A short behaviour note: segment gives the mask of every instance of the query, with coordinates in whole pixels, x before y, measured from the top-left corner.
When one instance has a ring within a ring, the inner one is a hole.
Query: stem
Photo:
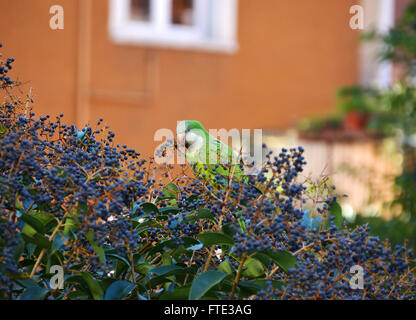
[[[204,272],[206,272],[208,268],[212,258],[213,252],[214,254],[215,245],[214,245],[212,246],[211,246],[208,258],[207,259],[206,263],[204,267]],[[218,222],[217,226],[217,230],[220,231],[221,229],[222,222],[223,218],[223,216],[221,215]]]
[[[47,249],[43,248],[39,255],[35,264],[31,272],[30,277],[31,278],[35,275],[36,271],[36,270],[39,266],[40,263]],[[62,225],[64,221],[70,210],[69,210],[67,211],[66,211],[61,221],[58,221],[58,224],[51,235],[49,239],[49,241],[52,241],[54,237]]]
[[[194,250],[193,252],[189,263],[189,267],[191,266],[194,258],[195,252]],[[187,282],[189,275],[189,273],[187,273],[184,280],[183,286],[185,286]]]
[[[233,286],[231,292],[229,296],[229,300],[232,300],[234,296],[239,280],[243,269],[244,263],[246,259],[247,255],[247,253],[244,253],[242,256],[238,271],[237,272],[236,276],[234,280]]]
[[[295,256],[304,250],[305,250],[313,246],[316,243],[311,243],[306,246],[304,246],[292,254],[294,256]],[[275,266],[267,277],[269,280],[273,275],[279,268],[279,266]]]
[[[212,245],[210,250],[209,255],[207,259],[206,263],[204,267],[204,272],[206,272],[208,268],[211,261],[212,257],[215,247],[215,245]]]
[[[130,250],[129,254],[129,258],[131,266],[131,274],[133,283],[136,284],[136,279],[135,274],[134,263],[133,254],[131,250]],[[139,292],[137,286],[136,286],[135,290],[137,297],[138,300],[142,300],[140,298]]]

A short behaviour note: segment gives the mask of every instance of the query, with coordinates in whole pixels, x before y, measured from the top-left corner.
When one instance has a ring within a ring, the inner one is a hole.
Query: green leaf
[[[26,288],[34,287],[37,286],[37,282],[31,278],[25,278],[21,279],[16,279],[16,282],[20,284],[22,286]]]
[[[247,231],[245,224],[245,222],[240,218],[239,217],[238,222],[240,226],[240,229],[244,232],[246,233]]]
[[[257,278],[263,275],[264,275],[264,271],[262,263],[256,259],[252,258],[250,258],[245,261],[244,266],[246,269],[243,273],[243,275],[248,277],[251,278]]]
[[[285,272],[287,272],[289,268],[294,268],[297,261],[296,257],[295,257],[290,253],[286,251],[282,250],[278,250],[280,251],[272,252],[274,251],[269,251],[267,254],[273,261],[275,263]]]
[[[149,275],[153,274],[158,276],[156,277],[162,277],[160,276],[166,277],[175,276],[179,277],[183,277],[187,274],[194,274],[196,273],[196,269],[192,266],[187,268],[176,265],[166,265],[164,266],[160,266],[149,270],[148,273]]]
[[[188,222],[193,223],[194,223],[199,220],[204,219],[216,222],[216,220],[214,214],[209,211],[208,209],[202,208],[203,209],[198,209],[195,213],[195,215],[188,216],[187,218]]]
[[[63,168],[59,167],[56,169],[58,170],[57,177],[64,178],[68,177],[67,176],[67,173]]]
[[[131,292],[136,286],[136,285],[127,281],[120,280],[112,283],[107,290],[104,297],[104,300],[121,300],[128,296]]]
[[[85,282],[87,285],[92,296],[94,300],[100,300],[100,299],[104,294],[104,293],[98,281],[94,278],[88,273],[86,272],[82,272],[81,274],[82,278]]]
[[[112,258],[121,262],[125,264],[129,267],[130,267],[130,263],[127,259],[127,258],[121,256],[116,254],[111,253],[107,253],[105,257]]]
[[[7,131],[7,128],[5,126],[1,125],[0,126],[0,137],[3,137],[3,134],[4,136]]]
[[[35,244],[31,243],[27,243],[26,246],[27,254],[29,258],[33,255],[37,247]]]
[[[28,224],[26,223],[23,227],[22,232],[23,234],[29,236],[27,237],[32,237],[37,233],[36,229],[35,229]]]
[[[227,223],[222,226],[222,231],[223,233],[228,235],[232,237],[236,234],[237,231],[233,223]]]
[[[267,268],[269,267],[271,262],[271,258],[267,255],[262,252],[256,252],[252,257],[256,259],[262,263],[265,268]]]
[[[54,238],[53,240],[52,247],[52,252],[60,249],[68,239],[67,238],[65,235],[61,233],[57,233]]]
[[[164,196],[159,198],[160,200],[167,199],[176,199],[177,197],[177,193],[179,192],[179,188],[173,183],[170,183],[166,185],[162,191],[164,194]]]
[[[68,295],[69,298],[71,299],[88,300],[89,298],[88,294],[82,290],[77,290],[75,291],[71,291]]]
[[[183,244],[185,248],[189,248],[190,247],[199,245],[200,243],[199,241],[191,237],[182,237]]]
[[[209,271],[199,274],[193,282],[189,295],[189,300],[196,300],[200,299],[213,287],[221,282],[221,281],[228,275],[224,273],[219,271]]]
[[[63,257],[61,252],[57,251],[55,251],[47,255],[47,259],[46,270],[50,270],[53,265],[61,265],[62,267],[62,261],[64,261],[64,257]]]
[[[172,282],[172,280],[164,276],[157,276],[155,277],[150,279],[150,281],[147,277],[148,281],[146,285],[147,288],[154,288],[159,285],[168,283]]]
[[[23,253],[25,249],[25,242],[19,236],[19,242],[17,246],[16,246],[14,251],[13,256],[14,261],[18,262]]]
[[[37,286],[33,286],[28,288],[22,293],[22,294],[19,299],[22,300],[44,300],[48,292],[45,288]]]
[[[143,275],[147,275],[149,271],[150,270],[154,267],[153,266],[149,264],[138,264],[140,265],[136,265],[134,269],[135,269],[136,272]]]
[[[45,229],[43,223],[39,220],[33,215],[25,214],[25,212],[22,216],[22,220],[28,224],[39,233],[43,234],[45,233]]]
[[[65,220],[64,234],[69,235],[71,231],[75,230],[77,225],[76,219],[75,218],[67,217]]]
[[[150,221],[148,220],[144,222],[140,222],[138,221],[142,218],[135,218],[131,221],[133,221],[133,227],[140,233],[148,230],[150,225],[151,225],[158,228],[163,228],[163,225],[161,224],[155,223],[154,221]]]
[[[77,207],[72,208],[69,216],[65,219],[65,223],[64,232],[67,235],[76,235],[72,232],[77,229],[77,227],[81,225],[78,220],[78,217],[83,215],[88,211],[88,207],[85,203],[81,202],[80,202]]]
[[[335,218],[334,222],[337,227],[341,227],[344,219],[342,213],[342,209],[338,202],[334,202],[331,206],[330,210],[330,214],[335,217]]]
[[[116,263],[115,270],[115,278],[117,278],[117,279],[125,272],[126,272],[129,267],[129,266],[125,264],[125,263],[120,260],[118,260],[114,263]]]
[[[22,236],[25,241],[25,242],[32,243],[33,243],[42,248],[50,250],[48,249],[50,249],[52,245],[51,241],[49,241],[49,239],[42,235],[38,233],[36,233],[32,236],[28,236],[27,234],[23,233],[22,232]]]
[[[163,265],[149,270],[149,273],[153,273],[159,276],[168,276],[173,275],[179,271],[181,271],[185,270],[184,268],[174,265]]]
[[[239,290],[239,297],[240,299],[249,297],[250,296],[257,294],[257,292],[261,290],[266,289],[252,281],[240,280],[238,284]]]
[[[119,281],[113,278],[106,278],[102,280],[101,279],[100,284],[104,292],[108,292],[107,291],[111,284],[117,281]]]
[[[143,210],[145,214],[158,214],[159,212],[158,208],[153,203],[147,202],[145,203],[140,204],[141,209]]]
[[[213,213],[209,210],[205,208],[201,208],[203,209],[198,209],[196,213],[197,213],[197,217],[201,219],[209,219],[215,221],[215,217]]]
[[[149,250],[148,255],[152,255],[158,252],[160,252],[164,251],[168,249],[173,249],[175,248],[173,240],[169,239],[171,240],[168,240],[160,242],[154,246]]]
[[[213,245],[230,245],[230,246],[234,245],[234,241],[233,238],[227,235],[222,233],[212,232],[208,232],[206,233],[202,233],[197,236],[202,243],[206,246],[209,247]]]
[[[51,214],[49,212],[41,211],[37,211],[35,212],[31,212],[30,215],[34,216],[37,220],[41,221],[41,223],[45,226],[51,222],[51,221],[55,221],[56,223],[56,218]]]
[[[168,252],[164,252],[162,255],[162,264],[165,265],[171,265],[172,263],[172,259],[169,253]]]
[[[234,271],[228,259],[226,260],[225,260],[219,265],[218,270],[224,273],[228,274],[232,274]]]
[[[93,247],[95,252],[99,255],[99,258],[100,262],[105,263],[105,253],[103,247],[97,245],[96,241],[94,239],[94,231],[90,230],[92,231],[87,232],[85,235],[87,239]]]
[[[158,298],[161,300],[187,300],[189,297],[190,290],[190,286],[185,286],[187,287],[182,287],[176,288],[173,290],[169,292],[165,292]]]
[[[271,282],[272,287],[275,288],[279,289],[283,285],[282,282],[275,280],[261,279],[257,279],[253,281],[240,280],[238,286],[240,290],[239,295],[239,299],[246,298],[257,293],[258,291],[263,290],[267,290],[268,288],[268,283]]]
[[[268,283],[269,282],[271,282],[273,288],[275,288],[280,289],[283,284],[284,283],[278,280],[261,279],[257,279],[253,282],[257,285],[258,285],[264,289],[267,289]]]
[[[167,207],[161,208],[159,209],[159,213],[162,214],[166,215],[170,213],[175,214],[177,214],[179,212],[179,208],[177,207],[169,206],[171,207]]]

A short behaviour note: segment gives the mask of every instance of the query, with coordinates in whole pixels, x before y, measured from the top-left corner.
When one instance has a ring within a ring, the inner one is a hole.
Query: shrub
[[[30,107],[32,98],[22,99],[12,94],[17,83],[3,76],[11,69],[12,59],[1,63],[1,84],[6,93],[0,113],[0,298],[5,299],[235,299],[415,299],[414,262],[412,253],[402,246],[391,250],[388,244],[369,236],[365,225],[351,232],[342,228],[342,218],[334,191],[325,180],[313,184],[302,180],[300,173],[305,163],[302,148],[286,150],[275,156],[269,151],[261,173],[245,182],[235,182],[231,172],[221,185],[213,186],[186,171],[185,166],[176,174],[167,166],[159,178],[152,178],[154,164],[152,160],[141,159],[139,152],[114,143],[115,134],[99,122],[96,127],[87,126],[81,130],[62,122],[62,115],[53,120],[48,116],[36,118]],[[364,271],[364,290],[350,288],[350,267],[360,265]],[[61,266],[64,272],[64,289],[53,286],[54,266]]]

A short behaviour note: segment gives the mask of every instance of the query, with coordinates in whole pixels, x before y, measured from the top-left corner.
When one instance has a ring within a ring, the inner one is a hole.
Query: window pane
[[[150,1],[152,0],[131,0],[131,18],[134,20],[144,22],[149,22],[150,20]]]
[[[172,23],[174,24],[181,25],[190,26],[194,24],[194,1],[192,0],[172,0]]]

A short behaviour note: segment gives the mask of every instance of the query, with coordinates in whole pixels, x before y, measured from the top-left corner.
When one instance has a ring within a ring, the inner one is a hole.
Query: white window
[[[237,0],[110,0],[110,12],[109,31],[114,42],[122,44],[139,44],[171,47],[185,49],[198,49],[228,52],[235,52],[238,47],[236,39],[237,9]]]

